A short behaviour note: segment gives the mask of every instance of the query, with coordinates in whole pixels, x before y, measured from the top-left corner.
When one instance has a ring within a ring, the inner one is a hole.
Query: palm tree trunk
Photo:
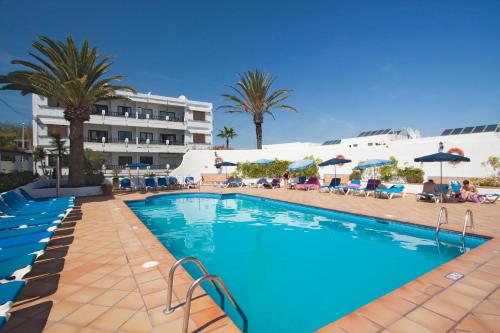
[[[257,149],[262,149],[262,122],[255,122],[256,133],[257,143]]]
[[[229,138],[226,138],[226,149],[229,150]]]
[[[83,125],[83,119],[77,118],[73,118],[70,122],[70,143],[69,166],[69,170],[68,185],[76,187],[85,185],[84,164],[84,148]]]

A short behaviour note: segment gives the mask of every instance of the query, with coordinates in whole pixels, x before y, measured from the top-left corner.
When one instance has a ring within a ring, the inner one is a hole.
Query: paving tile
[[[91,327],[95,327],[101,329],[113,330],[117,330],[121,326],[128,320],[130,319],[135,312],[134,310],[119,308],[111,308],[95,320],[90,324]]]
[[[471,314],[469,314],[459,323],[455,326],[456,330],[461,332],[490,333],[492,332],[488,326],[482,323],[480,319]]]
[[[77,310],[72,313],[63,319],[63,322],[71,324],[84,326],[87,325],[109,309],[108,307],[101,306],[89,304],[85,304]]]
[[[152,326],[148,314],[144,311],[138,311],[129,318],[120,328],[121,331],[139,333],[145,332],[144,333],[152,331]]]
[[[60,333],[64,332],[65,333],[70,333],[77,332],[82,328],[79,326],[75,326],[63,323],[56,323],[52,325],[47,329],[43,332],[50,333]]]
[[[467,314],[468,310],[465,308],[435,297],[423,304],[425,308],[455,321],[459,320],[461,318]]]
[[[432,333],[435,331],[431,330],[430,330],[419,324],[407,318],[402,318],[394,323],[388,327],[389,331],[393,333]]]
[[[62,301],[55,304],[53,304],[49,314],[47,318],[48,321],[59,321],[74,311],[83,306],[83,304],[82,303],[67,301]]]
[[[437,332],[447,332],[455,323],[454,321],[442,316],[423,307],[418,307],[418,308],[409,313],[406,317],[412,321],[432,331]]]
[[[129,294],[116,304],[116,307],[130,309],[137,310],[145,306],[144,305],[143,299],[139,293],[137,292],[131,292]]]
[[[91,301],[92,304],[107,306],[113,306],[129,294],[130,293],[126,291],[116,290],[111,289],[106,291],[102,294]]]
[[[357,313],[352,313],[336,321],[337,325],[347,332],[357,333],[366,332],[377,332],[381,330],[381,327],[377,325],[369,320],[356,314]]]
[[[86,303],[90,301],[100,295],[107,291],[103,288],[88,287],[84,287],[66,298],[67,301],[71,301],[75,302]]]

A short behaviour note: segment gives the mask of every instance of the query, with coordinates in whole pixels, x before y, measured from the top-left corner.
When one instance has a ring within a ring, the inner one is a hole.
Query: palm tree
[[[14,60],[10,63],[24,66],[24,70],[14,71],[6,75],[0,75],[0,89],[21,91],[22,96],[31,93],[55,99],[64,107],[64,118],[70,122],[70,134],[69,177],[68,182],[70,186],[83,186],[85,182],[84,171],[84,163],[83,126],[84,122],[89,120],[92,105],[100,101],[113,97],[117,90],[135,91],[131,87],[112,85],[116,81],[120,81],[123,76],[107,76],[112,63],[110,57],[103,57],[98,51],[96,47],[90,47],[88,40],[84,41],[79,49],[72,37],[68,36],[65,41],[54,41],[44,36],[39,36],[37,41],[31,44],[40,54],[28,53],[36,61]]]
[[[38,146],[34,148],[33,153],[33,160],[35,167],[35,172],[38,173],[37,170],[37,166],[38,162],[40,162],[42,170],[43,175],[45,175],[46,165],[45,167],[45,162],[46,154],[44,148],[40,146]]]
[[[293,106],[281,103],[291,96],[292,90],[288,89],[279,89],[271,92],[273,80],[268,73],[257,69],[253,71],[250,70],[243,74],[238,74],[239,80],[235,86],[227,86],[237,93],[235,95],[227,94],[222,95],[230,104],[220,106],[219,109],[226,109],[230,113],[247,113],[252,115],[256,130],[257,145],[257,149],[262,149],[262,125],[264,121],[264,115],[268,114],[274,118],[273,110],[280,109],[284,109],[299,112]]]
[[[66,140],[63,140],[61,134],[59,133],[48,133],[51,138],[51,145],[53,146],[52,153],[55,156],[59,157],[60,162],[59,165],[59,169],[58,171],[60,175],[61,173],[61,168],[62,168],[61,164],[62,160],[66,154],[66,150],[67,150],[65,146]]]
[[[226,149],[229,149],[229,140],[232,139],[238,135],[232,127],[228,127],[224,126],[224,129],[219,131],[220,132],[216,135],[219,137],[227,139],[226,140]]]

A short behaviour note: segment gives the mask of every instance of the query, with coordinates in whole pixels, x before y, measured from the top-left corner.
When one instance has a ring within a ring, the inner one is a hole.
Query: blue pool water
[[[143,201],[132,201],[127,204],[176,258],[194,256],[200,259],[211,273],[218,275],[224,280],[248,317],[250,333],[282,332],[296,333],[311,332],[351,312],[357,308],[391,291],[487,240],[468,236],[463,247],[458,234],[442,232],[438,244],[433,229],[401,223],[237,194],[221,195],[200,193],[157,196]],[[241,325],[241,320],[226,301],[226,310],[234,321]],[[201,274],[188,263],[185,268],[196,278]],[[210,288],[206,288],[215,300],[219,300]]]

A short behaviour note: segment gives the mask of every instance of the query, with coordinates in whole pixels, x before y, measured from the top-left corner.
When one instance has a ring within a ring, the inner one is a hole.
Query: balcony
[[[135,111],[130,112],[129,116],[127,117],[124,113],[111,111],[106,111],[104,116],[107,117],[119,117],[124,118],[135,119],[148,120],[146,119],[163,121],[178,122],[184,122],[184,121],[183,117],[162,117],[155,115],[149,115],[149,117],[145,114],[134,112]],[[102,117],[103,116],[102,111],[96,110],[92,110],[91,115],[97,115]]]
[[[93,150],[107,152],[139,152],[162,153],[182,153],[186,152],[187,146],[183,141],[169,141],[167,146],[167,141],[155,140],[150,140],[147,142],[144,140],[140,140],[136,142],[135,138],[128,141],[128,144],[124,139],[112,138],[106,138],[103,143],[102,138],[98,138],[84,137],[85,147]]]
[[[150,145],[167,145],[167,141],[157,140],[149,140],[149,143],[144,140],[139,140],[138,144],[143,145],[149,144]],[[111,143],[126,144],[126,143],[125,139],[113,138],[106,138],[104,143],[107,144],[107,143]],[[102,145],[102,138],[93,138],[85,137],[83,142],[88,142],[101,143]],[[178,145],[183,146],[186,144],[182,141],[178,140],[175,141],[169,140],[168,145]],[[136,144],[137,144],[135,139],[129,139],[128,143],[129,145]]]

